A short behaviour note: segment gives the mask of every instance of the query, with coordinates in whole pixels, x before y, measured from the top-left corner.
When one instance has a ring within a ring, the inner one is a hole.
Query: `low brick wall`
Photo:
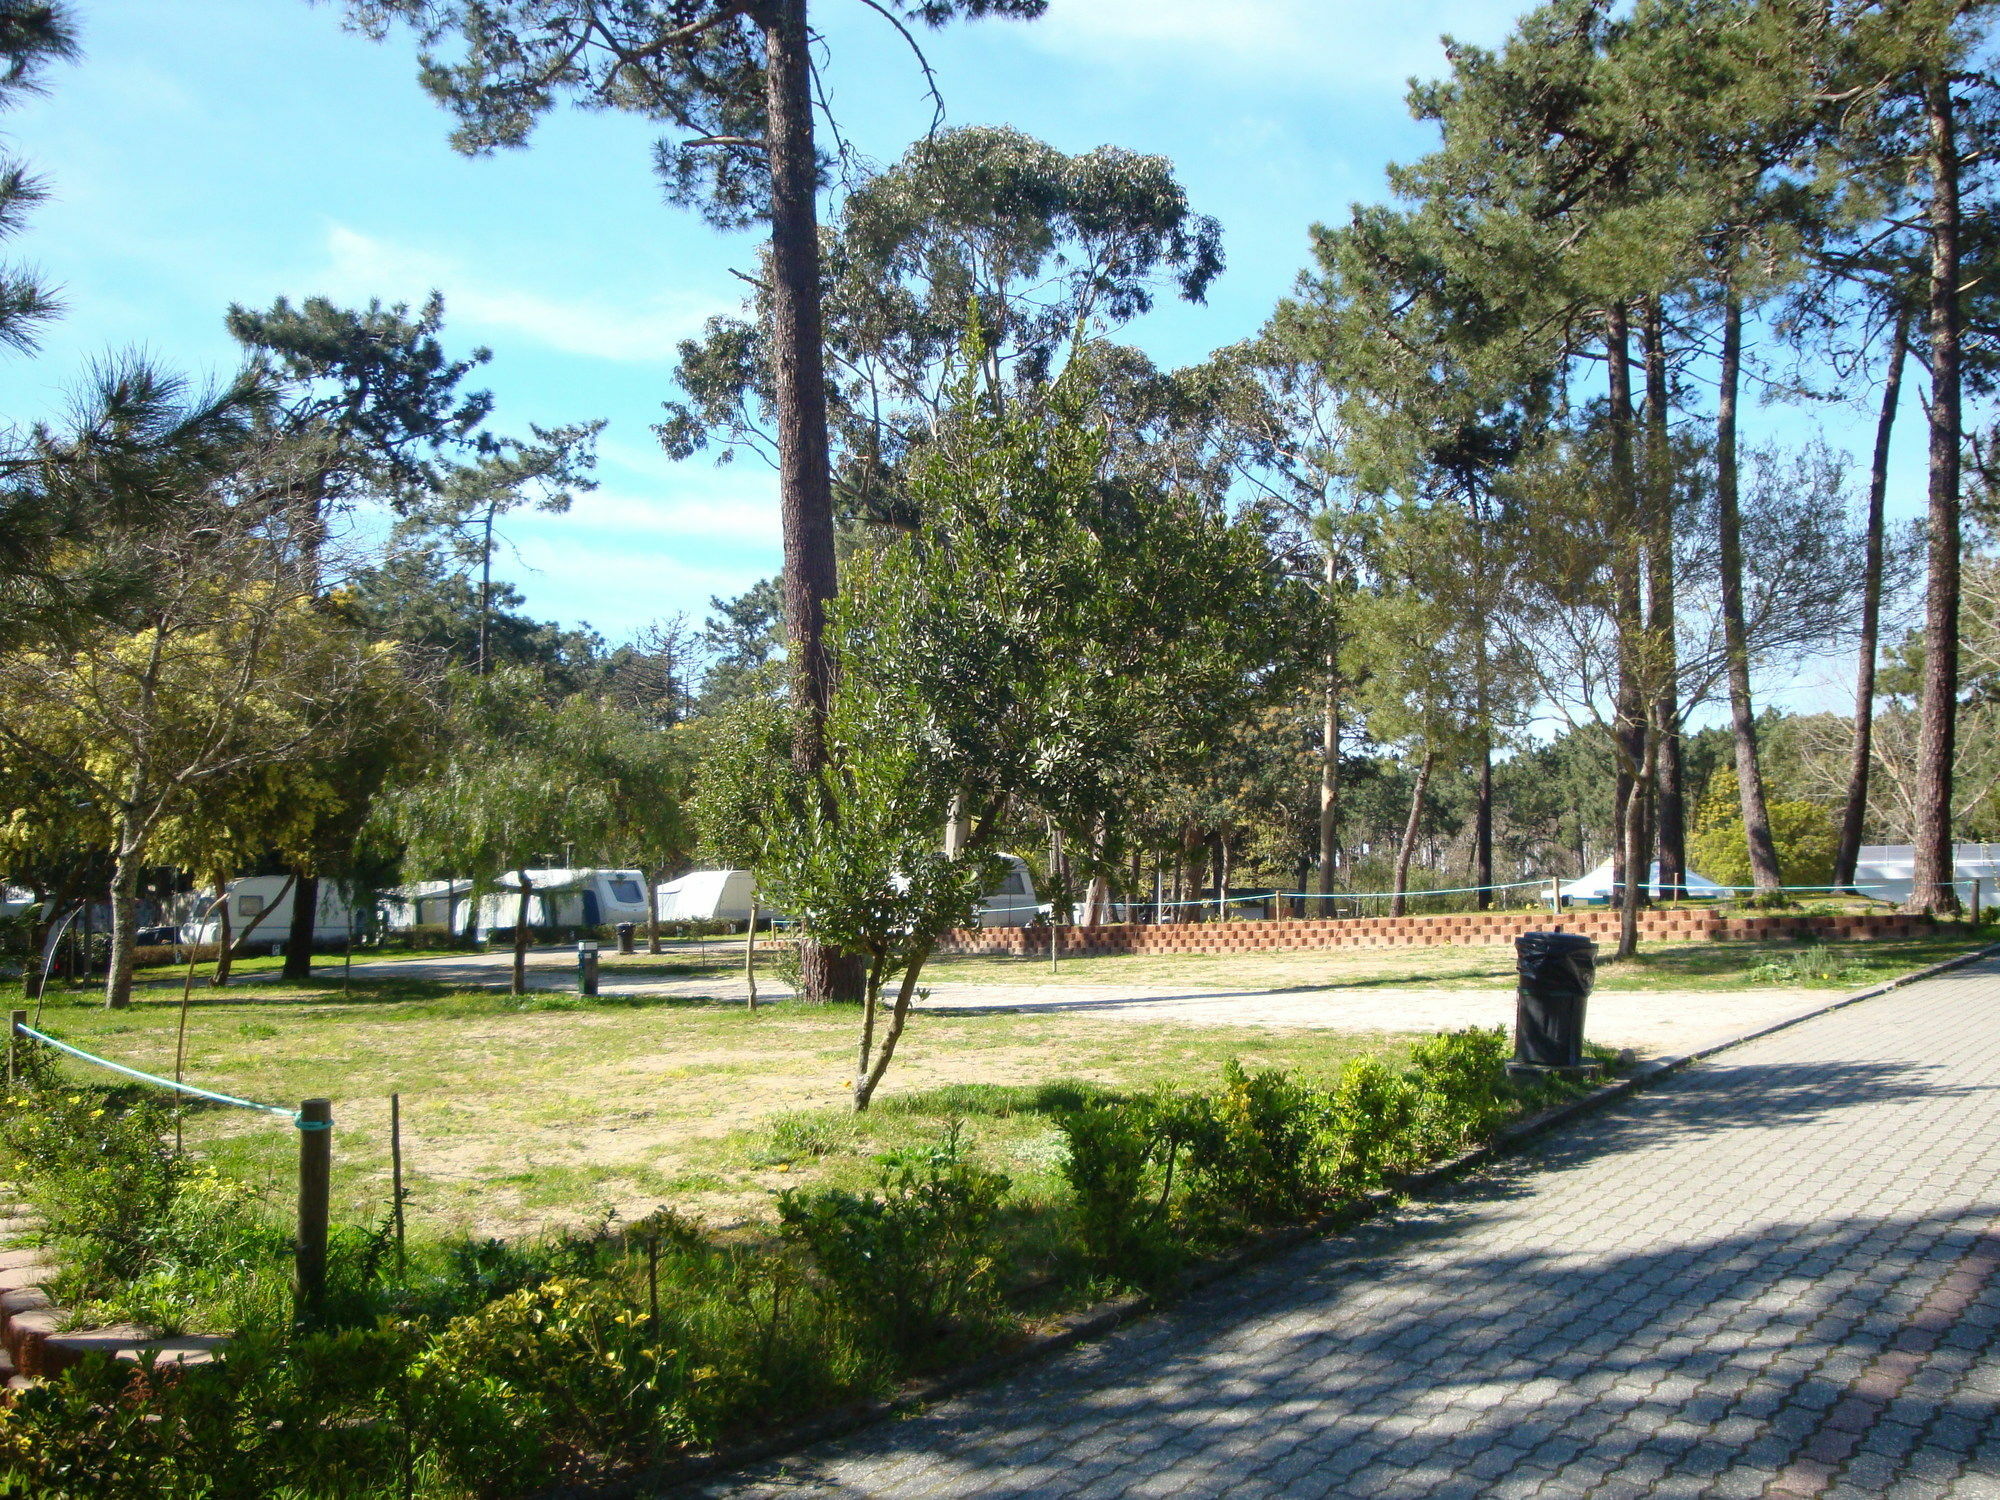
[[[1571,911],[1556,915],[1535,912],[1438,914],[1421,916],[1111,925],[1089,928],[1063,927],[1056,934],[1056,952],[1066,956],[1193,952],[1210,954],[1446,945],[1508,945],[1522,932],[1551,929],[1583,934],[1605,945],[1617,941],[1620,919],[1616,911]],[[1714,909],[1663,909],[1639,913],[1639,935],[1644,941],[1764,941],[1786,938],[1858,941],[1924,937],[1938,930],[1931,917],[1896,913],[1862,913],[1813,916],[1727,913]],[[1033,956],[1048,953],[1049,933],[1046,927],[958,930],[947,935],[939,951],[953,954]]]

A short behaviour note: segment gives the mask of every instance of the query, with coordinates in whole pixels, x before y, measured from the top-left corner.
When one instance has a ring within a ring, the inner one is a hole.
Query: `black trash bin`
[[[1515,1057],[1511,1069],[1525,1072],[1555,1070],[1585,1070],[1582,1054],[1586,1001],[1594,986],[1596,944],[1582,935],[1557,932],[1528,932],[1516,938],[1518,984]]]
[[[634,936],[635,924],[628,922],[617,923],[615,929],[619,953],[625,955],[633,954],[635,950]]]

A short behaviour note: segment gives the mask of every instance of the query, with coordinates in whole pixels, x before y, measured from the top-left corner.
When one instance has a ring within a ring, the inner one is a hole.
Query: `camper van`
[[[281,944],[289,938],[293,911],[294,878],[280,875],[238,877],[225,888],[232,942]],[[324,879],[319,886],[313,938],[315,942],[341,942],[361,930],[361,922],[336,882]],[[199,944],[220,941],[222,926],[220,911],[211,911],[208,899],[200,899],[194,908],[201,919],[181,931],[184,940]]]
[[[394,888],[384,894],[383,903],[386,925],[390,931],[404,931],[421,926],[444,927],[455,932],[463,930],[468,913],[467,904],[473,882],[469,879],[423,881]]]
[[[648,918],[643,871],[626,869],[531,869],[526,872],[530,889],[528,922],[531,928],[587,928],[628,922],[639,923]],[[479,901],[478,930],[482,936],[494,929],[513,929],[519,913],[520,874],[509,872],[494,879],[495,890],[489,890]]]
[[[1004,871],[997,885],[981,900],[977,913],[977,924],[983,928],[1032,926],[1041,911],[1031,873],[1024,860],[1011,854],[1003,854]]]

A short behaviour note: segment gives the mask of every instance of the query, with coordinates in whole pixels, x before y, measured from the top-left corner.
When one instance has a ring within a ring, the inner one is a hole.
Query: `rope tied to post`
[[[17,1034],[30,1037],[79,1060],[137,1080],[193,1097],[224,1105],[281,1116],[291,1120],[296,1128],[321,1130],[330,1128],[330,1122],[306,1121],[297,1111],[280,1106],[239,1098],[159,1076],[121,1064],[83,1050],[24,1023],[16,1025]]]

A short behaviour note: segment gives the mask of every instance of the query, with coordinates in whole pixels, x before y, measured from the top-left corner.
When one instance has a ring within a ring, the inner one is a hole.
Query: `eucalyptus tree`
[[[110,568],[142,581],[135,593],[89,620],[0,657],[0,731],[14,756],[62,780],[103,819],[112,852],[113,944],[106,1004],[129,1003],[138,878],[168,823],[213,815],[215,800],[255,779],[261,791],[285,792],[287,767],[332,762],[355,718],[380,726],[384,702],[402,680],[389,653],[315,603],[317,564],[300,544],[285,494],[295,454],[258,432],[259,390],[248,382],[207,398],[136,366],[107,373],[71,432],[38,430],[31,453],[49,485],[95,491],[78,502],[100,517],[125,516],[70,545],[111,557]],[[105,451],[106,410],[118,411],[116,450]],[[131,425],[139,387],[147,392],[145,425]]]
[[[348,14],[378,38],[396,21],[408,22],[422,41],[424,87],[459,120],[452,143],[468,155],[524,145],[541,116],[565,101],[585,110],[620,109],[666,128],[654,147],[654,166],[668,203],[694,209],[718,229],[768,225],[772,403],[775,419],[795,755],[803,771],[818,765],[822,752],[820,721],[831,698],[834,668],[823,642],[824,611],[836,588],[818,198],[828,166],[815,141],[813,39],[805,0],[347,0]],[[939,27],[961,18],[1040,16],[1047,0],[861,0],[916,47],[912,26]],[[808,951],[803,960],[810,991],[849,987],[853,971],[830,956]]]
[[[1631,320],[1638,299],[1686,260],[1690,220],[1683,204],[1646,179],[1643,141],[1623,126],[1620,88],[1605,66],[1605,55],[1627,25],[1599,0],[1557,0],[1525,15],[1504,47],[1496,51],[1453,45],[1450,78],[1412,90],[1411,111],[1443,131],[1441,148],[1390,175],[1393,187],[1409,205],[1418,292],[1429,291],[1452,316],[1457,358],[1471,367],[1543,371],[1557,402],[1588,400],[1601,377],[1606,495],[1619,514],[1601,534],[1612,568],[1621,664],[1613,682],[1617,838],[1614,870],[1628,909],[1641,900],[1642,883],[1623,879],[1627,866],[1641,862],[1651,717],[1642,682],[1656,646],[1644,611],[1646,522],[1636,447]]]
[[[1148,309],[1162,286],[1198,302],[1222,267],[1219,225],[1192,211],[1168,161],[1106,146],[1073,157],[1010,127],[978,126],[939,130],[912,145],[901,160],[855,184],[822,236],[829,416],[837,501],[845,515],[906,525],[913,520],[900,482],[912,454],[934,439],[952,400],[953,369],[972,319],[978,322],[985,352],[981,375],[989,393],[1038,390],[1054,378],[1083,339],[1094,341]],[[772,356],[773,282],[764,278],[739,314],[712,318],[700,338],[682,343],[677,374],[686,399],[669,404],[659,432],[670,453],[683,457],[716,442],[725,460],[740,450],[772,456],[776,419]]]
[[[827,427],[818,198],[827,164],[816,144],[807,0],[636,0],[348,0],[349,15],[378,38],[397,20],[410,24],[424,45],[422,84],[458,121],[452,144],[470,155],[524,145],[542,115],[561,104],[634,113],[666,128],[654,149],[654,164],[668,203],[694,209],[719,229],[768,224],[772,386],[786,561],[785,578],[801,765],[811,765],[833,677],[819,638],[822,612],[835,587]],[[913,24],[938,28],[958,18],[1039,16],[1046,0],[888,0],[870,6],[907,37]]]
[[[1340,372],[1325,357],[1321,341],[1294,323],[1303,322],[1284,305],[1259,337],[1216,352],[1205,369],[1189,373],[1204,385],[1226,439],[1226,465],[1247,495],[1283,523],[1273,535],[1274,555],[1289,560],[1296,574],[1311,581],[1319,607],[1302,620],[1318,667],[1317,774],[1314,860],[1320,897],[1331,898],[1338,880],[1342,778],[1341,746],[1351,685],[1342,661],[1342,606],[1355,587],[1358,568],[1353,486],[1350,481]]]

